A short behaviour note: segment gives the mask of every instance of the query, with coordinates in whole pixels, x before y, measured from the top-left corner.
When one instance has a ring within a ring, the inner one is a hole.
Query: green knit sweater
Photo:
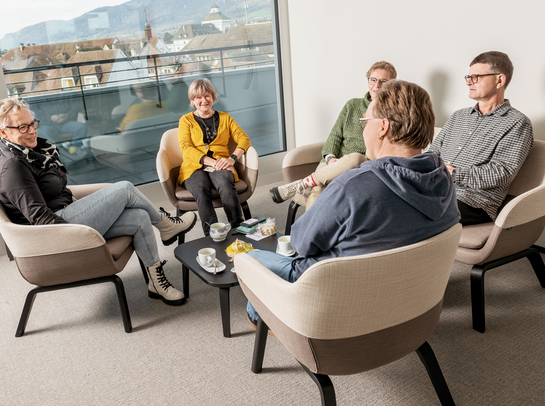
[[[348,154],[356,152],[361,154],[365,154],[366,149],[363,138],[361,126],[359,120],[363,116],[371,102],[369,92],[367,92],[363,98],[355,98],[348,101],[344,106],[336,121],[322,150],[322,156],[324,159],[326,155],[333,154],[336,158],[340,158]],[[321,162],[325,162],[323,158]]]

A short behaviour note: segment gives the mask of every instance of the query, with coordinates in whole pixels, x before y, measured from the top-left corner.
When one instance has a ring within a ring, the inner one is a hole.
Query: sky
[[[127,2],[129,0],[94,0],[91,2],[79,2],[71,0],[4,0],[2,6],[2,11],[3,17],[0,26],[0,38],[3,38],[6,34],[15,32],[25,27],[49,20],[69,20],[100,7],[107,6],[113,6]]]

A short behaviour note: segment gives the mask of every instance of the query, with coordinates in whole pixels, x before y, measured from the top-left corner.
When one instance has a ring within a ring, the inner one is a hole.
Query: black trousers
[[[461,218],[460,223],[464,226],[483,223],[492,222],[492,220],[485,210],[479,208],[475,208],[464,203],[458,200],[458,207],[461,214]]]

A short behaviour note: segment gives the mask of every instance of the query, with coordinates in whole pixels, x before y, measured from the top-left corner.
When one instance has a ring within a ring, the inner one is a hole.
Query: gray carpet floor
[[[232,338],[222,338],[218,290],[207,286],[190,273],[191,297],[183,307],[170,307],[157,300],[149,299],[138,263],[134,256],[120,276],[124,282],[133,324],[133,333],[125,334],[113,285],[107,284],[38,294],[24,337],[14,337],[26,294],[32,287],[18,273],[15,264],[2,256],[0,266],[3,282],[0,287],[0,405],[320,405],[319,393],[313,382],[275,338],[269,337],[262,374],[253,374],[250,369],[255,332],[246,320],[244,295],[238,287],[231,290],[231,318]],[[544,378],[545,354],[542,343],[545,335],[545,290],[541,288],[527,260],[521,260],[488,273],[486,280],[486,299],[487,331],[483,335],[471,329],[469,286],[469,266],[455,263],[447,290],[441,319],[430,341],[457,405],[542,405],[545,398]],[[332,377],[339,405],[439,405],[438,400],[422,364],[415,353],[403,359],[372,371],[356,375]],[[249,202],[253,214],[277,219],[279,230],[283,232],[288,204],[276,205],[268,198],[269,185],[259,188]],[[161,247],[162,258],[167,260],[166,273],[173,284],[182,289],[181,266],[173,256],[173,247]],[[199,225],[188,235],[188,239],[202,237]]]

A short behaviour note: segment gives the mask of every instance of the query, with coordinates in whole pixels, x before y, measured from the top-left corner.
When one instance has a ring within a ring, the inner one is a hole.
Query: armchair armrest
[[[289,183],[299,179],[301,179],[311,174],[316,168],[322,159],[322,149],[325,144],[325,141],[315,143],[299,147],[298,147],[288,152],[284,157],[282,167],[283,179],[285,183]]]
[[[545,207],[543,203],[545,200],[545,185],[542,185],[526,192],[518,196],[509,202],[500,212],[495,222],[495,225],[503,229],[513,227],[530,222],[539,218],[545,216]]]
[[[77,251],[98,247],[105,244],[105,240],[97,231],[87,226],[75,224],[30,225],[21,225],[10,223],[6,223],[2,232],[5,238],[10,241],[9,248],[15,257],[32,257]]]
[[[80,199],[101,189],[111,184],[109,183],[96,183],[98,184],[75,185],[68,185],[68,187],[72,192],[72,193],[76,199]]]

